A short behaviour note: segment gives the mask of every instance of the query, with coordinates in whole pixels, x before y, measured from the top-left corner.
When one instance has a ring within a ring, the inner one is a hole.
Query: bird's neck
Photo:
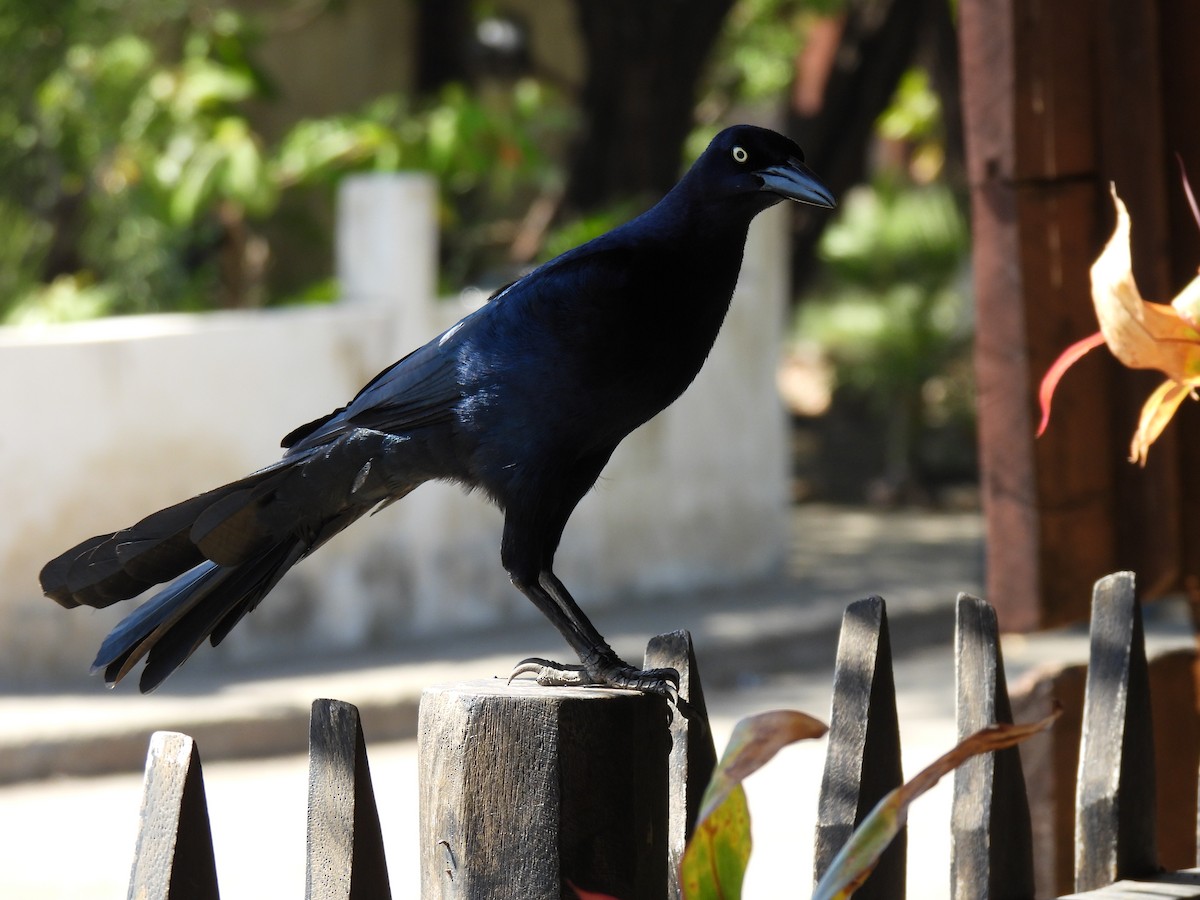
[[[687,246],[712,252],[728,251],[736,246],[739,258],[755,211],[739,208],[739,204],[722,198],[708,199],[683,189],[687,186],[682,183],[645,214],[652,222],[654,231],[668,240],[682,242]]]

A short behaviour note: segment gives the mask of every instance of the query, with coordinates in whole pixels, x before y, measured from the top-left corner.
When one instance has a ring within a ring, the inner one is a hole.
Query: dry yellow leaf
[[[1043,378],[1039,394],[1042,413],[1039,437],[1048,424],[1052,395],[1065,370],[1100,342],[1100,336],[1113,354],[1128,368],[1157,369],[1169,377],[1148,399],[1141,412],[1139,424],[1131,444],[1131,460],[1145,466],[1149,447],[1161,434],[1183,400],[1200,385],[1200,276],[1192,280],[1169,305],[1145,301],[1138,290],[1132,271],[1130,247],[1131,222],[1127,209],[1113,186],[1112,191],[1117,220],[1113,235],[1091,269],[1092,298],[1101,333],[1078,342],[1061,354]]]
[[[1112,353],[1127,367],[1158,369],[1171,378],[1182,383],[1200,376],[1200,334],[1175,306],[1148,302],[1143,299],[1134,280],[1130,251],[1130,219],[1127,209],[1114,188],[1112,193],[1116,208],[1117,220],[1113,235],[1091,269],[1091,278],[1093,301],[1101,331]],[[1186,305],[1199,289],[1195,280],[1179,295]]]
[[[1142,408],[1138,426],[1131,444],[1130,461],[1145,466],[1150,445],[1155,441],[1165,428],[1179,406],[1192,390],[1189,386],[1167,379],[1151,395]]]

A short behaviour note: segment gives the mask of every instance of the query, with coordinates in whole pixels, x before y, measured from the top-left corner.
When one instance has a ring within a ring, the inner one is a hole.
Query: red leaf
[[[1036,435],[1040,437],[1047,428],[1051,410],[1051,399],[1059,381],[1066,370],[1089,351],[1106,343],[1102,332],[1097,332],[1067,348],[1054,362],[1043,377],[1039,391],[1039,400],[1042,416]]]

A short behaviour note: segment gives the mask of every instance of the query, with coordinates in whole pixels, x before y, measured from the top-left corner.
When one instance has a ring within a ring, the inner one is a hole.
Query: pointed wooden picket
[[[129,900],[216,900],[219,896],[211,833],[199,754],[193,738],[175,732],[156,732],[152,736],[148,753],[138,835],[128,892]]]
[[[1155,772],[1148,673],[1141,613],[1132,572],[1118,572],[1096,582],[1093,595],[1090,648],[1076,799],[1076,851],[1075,886],[1077,891],[1095,889],[1119,880],[1153,873],[1158,866],[1156,845]]]
[[[358,710],[353,705],[336,700],[320,699],[313,702],[310,723],[310,752],[306,892],[306,900],[387,900],[391,897],[382,836]]]
[[[680,898],[679,867],[687,841],[691,836],[699,811],[701,799],[714,770],[717,759],[691,636],[686,630],[657,635],[649,642],[644,660],[645,668],[673,668],[680,674],[679,699],[670,721],[671,748],[668,766],[668,899]]]
[[[903,782],[890,643],[884,599],[874,596],[851,604],[844,615],[837,655],[827,754],[820,794],[814,860],[815,880],[819,880],[856,826],[884,796]],[[883,854],[875,870],[855,895],[856,900],[896,900],[905,896],[907,831],[902,831]]]
[[[1026,900],[1034,895],[1034,876],[1030,814],[1019,748],[1014,747],[970,758],[955,771],[952,810],[952,883],[955,900],[986,897],[990,900]],[[958,594],[956,609],[957,732],[959,741],[994,723],[1011,723],[1013,719],[1003,665],[995,610],[986,602],[965,594]]]

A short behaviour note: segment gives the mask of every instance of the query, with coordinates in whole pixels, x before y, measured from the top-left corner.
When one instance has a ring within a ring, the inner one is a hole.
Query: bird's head
[[[721,131],[697,160],[689,174],[700,175],[708,196],[724,198],[740,197],[757,210],[773,205],[784,198],[822,208],[831,209],[837,206],[832,193],[805,164],[802,150],[793,140],[768,129],[747,125],[736,125]]]

